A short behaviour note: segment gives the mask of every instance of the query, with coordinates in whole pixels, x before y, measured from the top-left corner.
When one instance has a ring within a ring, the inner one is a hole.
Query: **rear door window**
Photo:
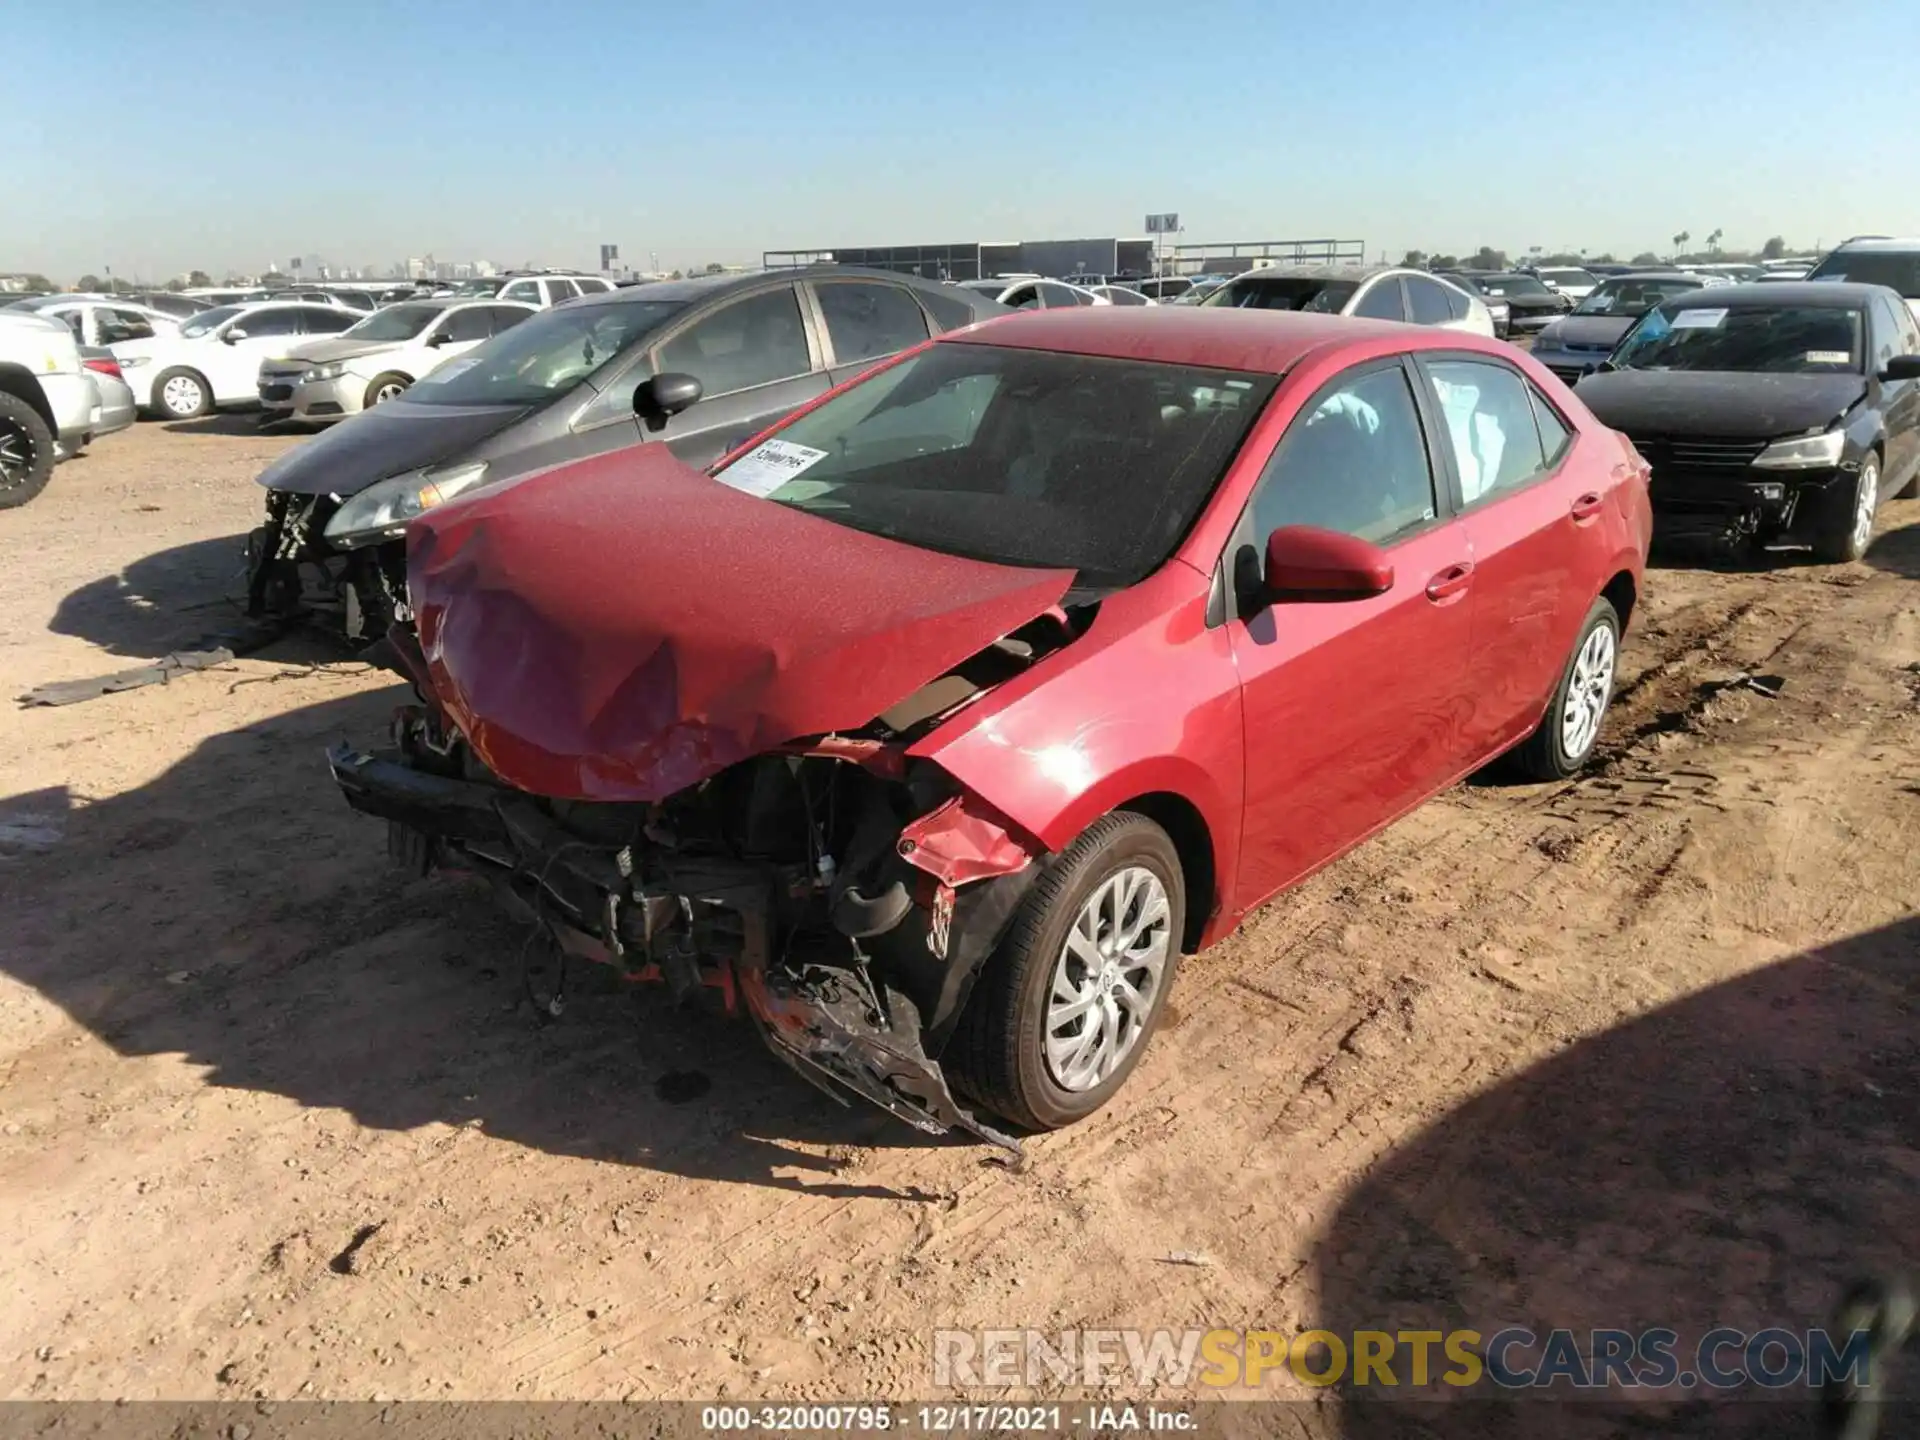
[[[814,287],[830,340],[836,364],[848,364],[893,354],[928,339],[927,319],[912,295],[902,287],[880,283],[854,282],[822,282]]]
[[[342,332],[364,317],[354,312],[335,307],[314,305],[301,307],[295,312],[303,334],[334,334]],[[249,334],[257,336],[264,332],[255,329],[249,324]],[[291,331],[275,333],[296,333]]]
[[[1469,506],[1491,495],[1521,488],[1550,468],[1531,386],[1516,372],[1492,361],[1436,360],[1421,363],[1439,400],[1460,483],[1462,504]],[[1552,436],[1555,460],[1568,442],[1567,429],[1554,418],[1558,433]]]
[[[1358,317],[1398,321],[1404,321],[1406,314],[1398,277],[1390,277],[1372,284],[1359,299],[1351,313]]]
[[[484,313],[488,316],[492,334],[497,334],[529,318],[533,312],[512,306],[497,305],[484,307]]]
[[[491,316],[486,308],[477,307],[457,311],[443,321],[440,332],[451,342],[463,342],[478,341],[489,338],[493,332]]]
[[[247,337],[254,339],[294,336],[303,333],[321,333],[312,331],[303,332],[301,321],[305,311],[303,307],[286,307],[258,312],[239,317],[232,328],[244,331]]]
[[[916,291],[921,301],[932,315],[936,325],[943,331],[965,327],[984,317],[976,313],[971,305],[940,290]]]
[[[501,293],[500,298],[509,300],[520,301],[537,305],[542,304],[542,296],[538,283],[530,280],[519,280],[508,284]]]
[[[549,278],[544,282],[548,291],[550,304],[558,304],[578,296],[579,291],[572,281],[562,278]]]
[[[1409,276],[1404,279],[1412,321],[1417,324],[1432,325],[1444,324],[1455,318],[1445,288],[1436,282],[1424,278]]]
[[[700,379],[706,399],[809,373],[811,360],[797,294],[791,286],[785,286],[729,303],[696,320],[659,348],[656,373],[687,373]]]
[[[1080,299],[1073,290],[1066,286],[1055,283],[1041,283],[1036,287],[1040,294],[1042,305],[1046,308],[1071,308],[1080,305]]]

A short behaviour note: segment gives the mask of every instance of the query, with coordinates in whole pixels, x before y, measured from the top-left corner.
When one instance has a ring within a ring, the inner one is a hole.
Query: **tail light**
[[[118,360],[112,357],[103,357],[97,358],[83,357],[83,365],[88,369],[118,379],[124,378]]]

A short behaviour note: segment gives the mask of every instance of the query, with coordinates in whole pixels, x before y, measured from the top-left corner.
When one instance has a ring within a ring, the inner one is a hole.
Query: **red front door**
[[[1447,514],[1408,370],[1396,360],[1357,367],[1338,377],[1304,406],[1269,460],[1234,545],[1245,578],[1268,533],[1285,524],[1315,525],[1359,536],[1385,548],[1395,567],[1394,583],[1386,593],[1363,600],[1245,604],[1228,624],[1244,696],[1246,785],[1240,872],[1233,905],[1243,911],[1343,851],[1449,782],[1465,763],[1462,742],[1473,599],[1478,580],[1465,527]]]

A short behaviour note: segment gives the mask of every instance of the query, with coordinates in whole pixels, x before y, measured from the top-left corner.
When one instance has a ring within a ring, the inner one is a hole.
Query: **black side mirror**
[[[1910,354],[1893,357],[1878,377],[1883,381],[1903,381],[1920,379],[1920,354]]]
[[[239,341],[247,338],[247,331],[242,328],[230,328],[220,336],[224,344],[233,345]]]
[[[437,348],[450,342],[452,337],[449,331],[442,329],[429,337],[426,342],[429,348]]]
[[[649,431],[661,430],[670,418],[697,403],[703,394],[701,382],[689,374],[669,372],[650,377],[636,387],[633,399],[633,410]]]

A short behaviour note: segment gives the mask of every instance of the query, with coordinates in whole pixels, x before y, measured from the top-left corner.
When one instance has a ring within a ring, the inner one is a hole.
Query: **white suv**
[[[100,396],[82,363],[75,337],[65,322],[17,312],[0,312],[0,509],[23,505],[45,487],[56,461],[88,443]]]
[[[263,360],[257,374],[263,424],[283,421],[326,422],[354,414],[399,395],[429,371],[538,312],[533,305],[481,300],[430,299],[398,303],[373,313],[339,335],[294,345],[280,356]]]

